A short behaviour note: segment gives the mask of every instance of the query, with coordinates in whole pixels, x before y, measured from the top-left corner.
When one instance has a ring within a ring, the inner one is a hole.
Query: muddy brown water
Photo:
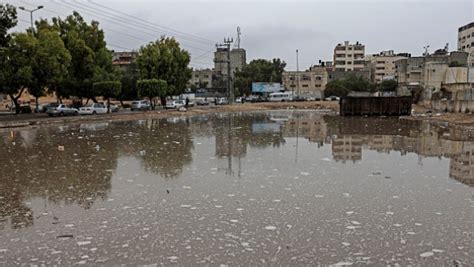
[[[308,111],[274,111],[270,112],[220,114],[198,117],[103,123],[7,130],[1,132],[0,153],[0,265],[124,265],[150,264],[187,266],[206,265],[216,266],[255,265],[422,265],[472,265],[474,260],[474,138],[471,132],[423,122],[393,119],[341,118]]]

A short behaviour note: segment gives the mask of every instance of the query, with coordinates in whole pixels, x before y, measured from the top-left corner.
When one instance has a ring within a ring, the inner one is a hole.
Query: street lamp
[[[41,5],[39,6],[35,9],[31,10],[27,9],[24,7],[19,7],[19,9],[30,13],[30,19],[32,31],[34,31],[33,20],[33,12],[37,11],[38,10],[43,8],[43,6]]]

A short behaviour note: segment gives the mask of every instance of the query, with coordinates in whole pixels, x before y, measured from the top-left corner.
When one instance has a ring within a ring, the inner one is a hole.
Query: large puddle
[[[76,125],[1,132],[0,153],[0,264],[73,265],[161,264],[230,266],[277,265],[353,264],[394,265],[468,265],[474,263],[474,138],[469,132],[427,123],[394,119],[346,118],[326,116],[312,112],[282,112],[227,114],[202,117]]]

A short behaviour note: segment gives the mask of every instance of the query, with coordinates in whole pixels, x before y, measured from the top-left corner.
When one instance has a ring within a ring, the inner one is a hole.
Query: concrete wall
[[[443,111],[454,113],[462,113],[473,112],[474,110],[474,101],[472,100],[444,100],[446,101],[440,100],[432,100],[430,105],[432,110],[436,111],[440,111],[445,112]]]

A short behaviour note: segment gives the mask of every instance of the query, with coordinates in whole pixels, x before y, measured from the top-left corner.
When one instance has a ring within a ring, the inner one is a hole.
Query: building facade
[[[308,70],[304,71],[286,71],[282,73],[282,80],[283,86],[285,90],[294,92],[297,96],[312,97],[318,99],[322,99],[324,96],[324,91],[326,87],[328,80],[328,73],[327,68],[323,66],[318,65],[312,67]]]
[[[364,69],[365,65],[365,46],[357,42],[354,44],[350,44],[349,41],[346,41],[342,44],[340,43],[335,47],[333,57],[333,65],[336,70],[347,71],[360,70]]]
[[[474,68],[474,22],[472,22],[459,28],[458,29],[458,51],[462,51],[468,53],[468,61],[470,66]]]
[[[432,54],[419,57],[411,57],[402,59],[395,61],[396,71],[396,79],[399,85],[398,92],[399,95],[406,95],[418,90],[422,91],[421,100],[431,100],[434,93],[436,93],[440,91],[446,79],[446,76],[452,68],[453,64],[462,66],[466,69],[468,54],[465,52],[454,52],[448,53],[445,49],[441,49]]]
[[[378,54],[374,54],[367,58],[369,63],[370,75],[371,81],[375,83],[380,83],[384,80],[395,80],[395,74],[396,70],[395,61],[406,58],[410,57],[410,54],[404,53],[395,54],[393,50],[383,51]]]
[[[193,69],[191,78],[189,81],[189,85],[198,88],[207,88],[205,89],[213,88],[213,81],[214,71],[211,69]]]
[[[135,60],[139,53],[131,51],[133,52],[113,52],[112,57],[112,64],[115,66],[117,66],[122,69],[126,68]]]
[[[232,78],[237,70],[241,70],[246,63],[246,51],[242,47],[237,49],[233,49],[230,51],[231,73]],[[217,73],[221,75],[226,76],[228,71],[227,60],[227,48],[217,48],[214,54],[214,69]]]

